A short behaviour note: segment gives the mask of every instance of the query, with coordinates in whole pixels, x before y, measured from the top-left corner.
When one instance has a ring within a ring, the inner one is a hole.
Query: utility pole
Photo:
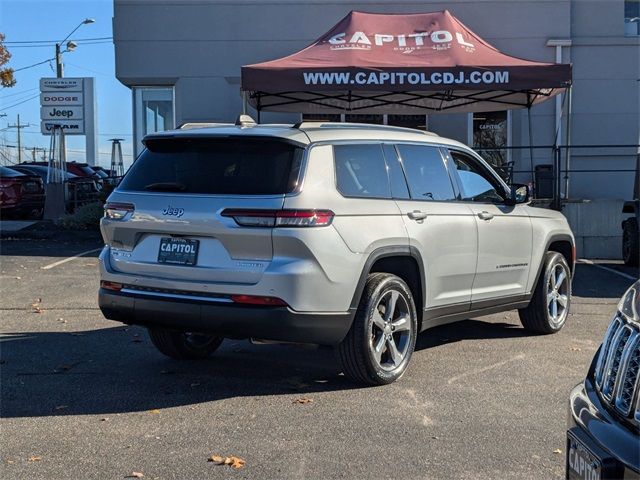
[[[46,149],[41,147],[32,147],[32,153],[33,161],[36,162],[37,160],[37,152],[43,152],[43,160],[45,160],[44,156],[44,152],[46,152]]]
[[[18,159],[18,163],[22,163],[22,159],[21,134],[21,129],[30,126],[30,124],[21,124],[20,121],[20,116],[18,113],[17,118],[17,123],[13,125],[8,125],[7,128],[16,128],[17,130],[17,139]]]

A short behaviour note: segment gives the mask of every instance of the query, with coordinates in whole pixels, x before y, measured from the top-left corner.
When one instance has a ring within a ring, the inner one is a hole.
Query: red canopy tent
[[[571,65],[537,62],[506,55],[490,45],[446,11],[418,14],[375,14],[352,11],[327,33],[308,47],[287,57],[242,67],[242,90],[247,93],[249,102],[258,110],[312,113],[413,113],[490,111],[530,107],[559,93],[571,84]]]

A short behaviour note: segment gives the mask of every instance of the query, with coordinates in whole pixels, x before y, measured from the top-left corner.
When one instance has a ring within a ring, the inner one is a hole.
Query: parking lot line
[[[43,267],[40,268],[43,270],[48,270],[65,263],[71,261],[75,259],[92,253],[101,251],[103,249],[101,248],[96,248],[98,249],[93,249],[88,251],[82,252],[64,259],[47,265]]]
[[[638,279],[630,275],[619,271],[612,268],[600,265],[586,259],[579,259],[577,263],[583,263],[606,271],[612,273],[616,274],[630,280],[636,281]]]

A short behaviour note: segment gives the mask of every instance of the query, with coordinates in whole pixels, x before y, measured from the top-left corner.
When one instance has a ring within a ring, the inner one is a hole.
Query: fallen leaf
[[[576,352],[582,351],[581,350],[581,348],[577,347],[571,347],[570,350]]]
[[[297,399],[292,402],[294,404],[304,404],[313,403],[313,399],[305,397],[304,397]]]
[[[235,456],[231,456],[223,457],[219,455],[214,454],[208,458],[208,462],[212,462],[218,465],[227,465],[235,469],[240,469],[244,467],[246,462],[242,459]]]
[[[161,411],[158,409],[153,409],[148,412],[151,414],[160,414]]]
[[[103,418],[101,418],[100,421],[103,422],[110,420],[106,417]]]
[[[7,459],[5,460],[5,464],[13,464],[14,462],[13,460]]]
[[[562,452],[562,450],[560,449],[556,449],[552,452],[555,454],[561,454]]]
[[[31,462],[41,461],[43,459],[39,456],[34,456],[36,455],[29,457],[28,461]]]
[[[135,472],[135,471],[125,477],[126,478],[143,478],[144,476],[144,474],[140,472]]]

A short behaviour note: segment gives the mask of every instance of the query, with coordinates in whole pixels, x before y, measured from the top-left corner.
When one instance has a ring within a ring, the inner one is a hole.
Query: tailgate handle
[[[427,213],[417,210],[413,210],[415,211],[409,212],[407,213],[408,217],[413,220],[423,220],[427,217]]]
[[[493,214],[486,211],[481,211],[483,212],[478,213],[478,217],[484,220],[491,220],[494,216]]]

